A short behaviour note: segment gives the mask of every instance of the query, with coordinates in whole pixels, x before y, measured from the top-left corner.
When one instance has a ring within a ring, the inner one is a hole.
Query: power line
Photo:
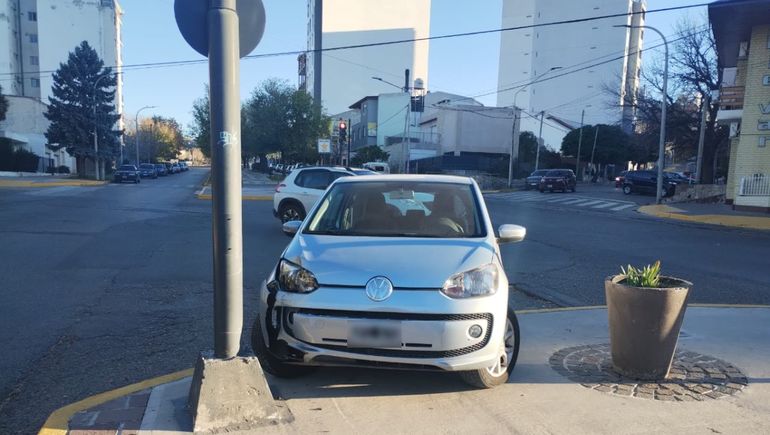
[[[374,47],[453,38],[473,36],[534,28],[580,23],[605,19],[632,16],[637,14],[666,12],[689,9],[699,7],[707,6],[712,2],[707,2],[690,5],[686,5],[647,10],[647,11],[621,13],[579,18],[511,27],[424,37],[420,38],[411,38],[360,44],[349,45],[316,49],[296,50],[248,55],[243,59],[256,59],[286,56],[290,55],[294,56],[305,53],[310,53],[335,51]],[[199,59],[197,60],[187,60],[160,62],[153,62],[120,66],[125,70],[148,69],[155,68],[192,65],[206,63],[208,59]],[[735,0],[730,4],[743,3],[752,3],[761,2],[766,0]],[[55,69],[45,71],[31,71],[23,74],[46,74],[55,72]],[[9,75],[20,75],[15,73],[0,73],[0,76]]]

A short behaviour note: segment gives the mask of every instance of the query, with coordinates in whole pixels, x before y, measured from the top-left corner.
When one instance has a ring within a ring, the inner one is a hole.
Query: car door
[[[299,187],[298,198],[307,212],[309,212],[318,200],[330,183],[330,171],[327,169],[320,168],[304,170],[297,176],[295,183]]]

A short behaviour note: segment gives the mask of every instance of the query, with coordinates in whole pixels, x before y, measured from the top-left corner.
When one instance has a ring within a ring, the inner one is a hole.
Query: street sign
[[[331,153],[331,143],[330,139],[318,139],[318,152],[321,154],[327,154]]]
[[[175,0],[174,7],[175,16],[179,30],[188,44],[199,53],[208,58],[209,44],[207,18],[210,2],[218,2],[222,0]],[[241,58],[249,54],[257,45],[261,39],[265,28],[265,10],[261,0],[237,0],[236,7],[239,23],[239,52]]]

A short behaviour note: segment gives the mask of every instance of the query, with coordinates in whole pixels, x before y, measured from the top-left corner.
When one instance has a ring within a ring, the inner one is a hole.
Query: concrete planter
[[[630,286],[620,283],[626,279],[626,275],[616,275],[605,280],[605,291],[608,310],[611,350],[613,365],[616,371],[628,377],[646,380],[662,379],[668,375],[686,308],[688,295],[693,284],[683,280],[667,277],[661,277],[661,283],[665,288],[646,288]]]

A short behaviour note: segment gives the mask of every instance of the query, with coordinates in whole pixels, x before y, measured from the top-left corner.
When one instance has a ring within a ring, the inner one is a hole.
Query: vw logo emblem
[[[390,297],[393,291],[393,286],[391,282],[388,278],[381,276],[370,278],[366,285],[366,295],[372,300],[377,302],[382,301]]]

